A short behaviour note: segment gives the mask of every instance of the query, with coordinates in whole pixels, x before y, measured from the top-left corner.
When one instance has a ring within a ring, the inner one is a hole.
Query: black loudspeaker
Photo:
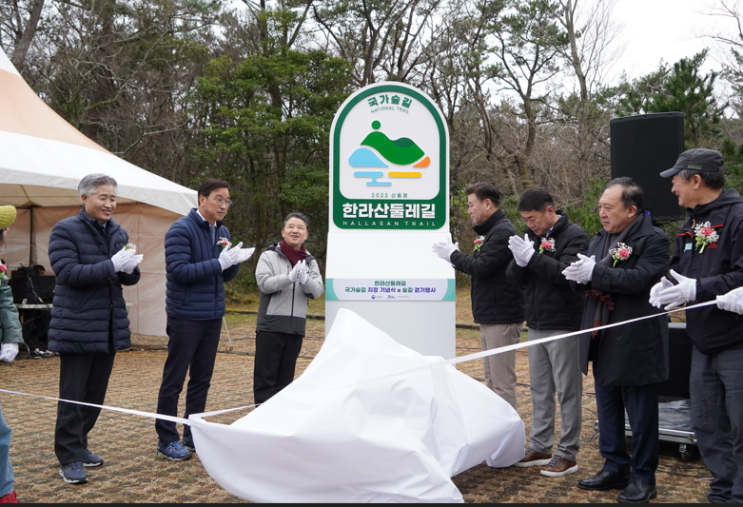
[[[51,303],[53,297],[56,277],[52,276],[40,276],[38,272],[32,267],[23,266],[18,269],[11,271],[9,284],[11,288],[14,303],[21,304],[25,298],[27,304]]]
[[[630,176],[645,192],[645,211],[655,222],[681,220],[685,219],[685,210],[679,206],[677,197],[671,193],[671,178],[660,178],[659,173],[673,166],[679,156],[684,150],[684,133],[683,112],[669,112],[615,118],[610,121],[611,153],[611,178]]]
[[[659,397],[678,399],[690,399],[689,382],[691,365],[692,347],[692,343],[686,332],[686,323],[669,323],[669,379],[663,382],[658,385]]]

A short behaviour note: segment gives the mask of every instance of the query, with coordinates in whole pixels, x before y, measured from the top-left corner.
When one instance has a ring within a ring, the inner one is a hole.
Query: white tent
[[[171,224],[197,204],[196,192],[137,167],[103,149],[69,124],[44,103],[24,81],[4,52],[0,48],[0,204],[12,204],[18,208],[18,216],[6,246],[0,254],[11,270],[21,265],[36,263],[44,265],[48,274],[53,274],[47,254],[49,237],[54,224],[60,220],[78,213],[81,203],[76,189],[83,176],[93,173],[105,173],[115,178],[118,184],[117,205],[114,219],[124,227],[144,258],[141,266],[142,278],[136,286],[125,288],[124,294],[128,305],[132,333],[165,336],[165,279],[164,236]]]

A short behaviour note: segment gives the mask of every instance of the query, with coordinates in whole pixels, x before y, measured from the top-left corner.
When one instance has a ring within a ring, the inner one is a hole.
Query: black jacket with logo
[[[485,238],[479,251],[470,256],[456,250],[449,259],[455,268],[471,276],[471,289],[472,311],[475,322],[482,324],[499,324],[522,323],[524,319],[522,290],[507,280],[505,271],[513,257],[508,245],[508,238],[516,233],[514,226],[500,208],[484,222],[473,227],[474,231]]]
[[[506,275],[511,283],[524,288],[525,312],[528,327],[537,330],[558,330],[575,331],[580,329],[582,319],[585,295],[572,290],[570,282],[566,280],[562,272],[571,263],[578,260],[577,253],[587,253],[589,241],[588,234],[579,226],[568,221],[568,216],[559,212],[560,217],[554,226],[549,237],[555,240],[554,251],[545,250],[539,254],[541,238],[528,229],[524,230],[535,246],[535,252],[526,267],[520,267],[513,259],[509,264]]]
[[[682,275],[696,280],[696,299],[688,305],[711,300],[743,285],[743,200],[735,189],[728,189],[712,202],[687,210],[690,217],[680,228],[676,237],[674,252],[670,267]],[[687,312],[687,333],[699,351],[708,354],[730,349],[743,349],[743,316],[719,309],[716,304]],[[718,242],[707,245],[700,253],[701,247],[695,246],[695,226],[708,222],[719,237]]]

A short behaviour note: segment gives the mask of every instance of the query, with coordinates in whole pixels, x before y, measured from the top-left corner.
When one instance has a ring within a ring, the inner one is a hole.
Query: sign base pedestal
[[[331,328],[337,314],[341,308],[349,309],[389,335],[399,343],[424,355],[440,356],[447,360],[456,356],[455,340],[441,340],[442,330],[454,330],[456,322],[455,301],[380,301],[376,302],[358,301],[326,301],[326,336]]]

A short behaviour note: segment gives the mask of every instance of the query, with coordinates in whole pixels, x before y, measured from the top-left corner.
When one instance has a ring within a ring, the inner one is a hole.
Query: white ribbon
[[[338,389],[381,380],[433,368],[438,366],[451,365],[519,349],[583,334],[628,324],[677,312],[695,309],[716,304],[716,299],[694,305],[675,309],[663,312],[596,327],[549,337],[514,344],[437,362],[427,365],[352,384],[332,388]],[[170,421],[190,425],[190,420],[183,418],[136,410],[94,404],[76,401],[0,389],[0,392],[61,402],[94,407],[117,412]],[[258,406],[258,404],[197,414],[192,414],[188,417],[202,418]]]
[[[429,369],[435,366],[452,365],[506,352],[583,334],[628,324],[677,312],[695,309],[716,304],[717,300],[711,300],[706,302],[679,308],[659,313],[595,327],[548,337],[500,347],[479,352],[434,363],[429,365],[390,374],[383,377],[376,378],[353,384],[339,387],[349,387],[367,382],[371,382]]]

